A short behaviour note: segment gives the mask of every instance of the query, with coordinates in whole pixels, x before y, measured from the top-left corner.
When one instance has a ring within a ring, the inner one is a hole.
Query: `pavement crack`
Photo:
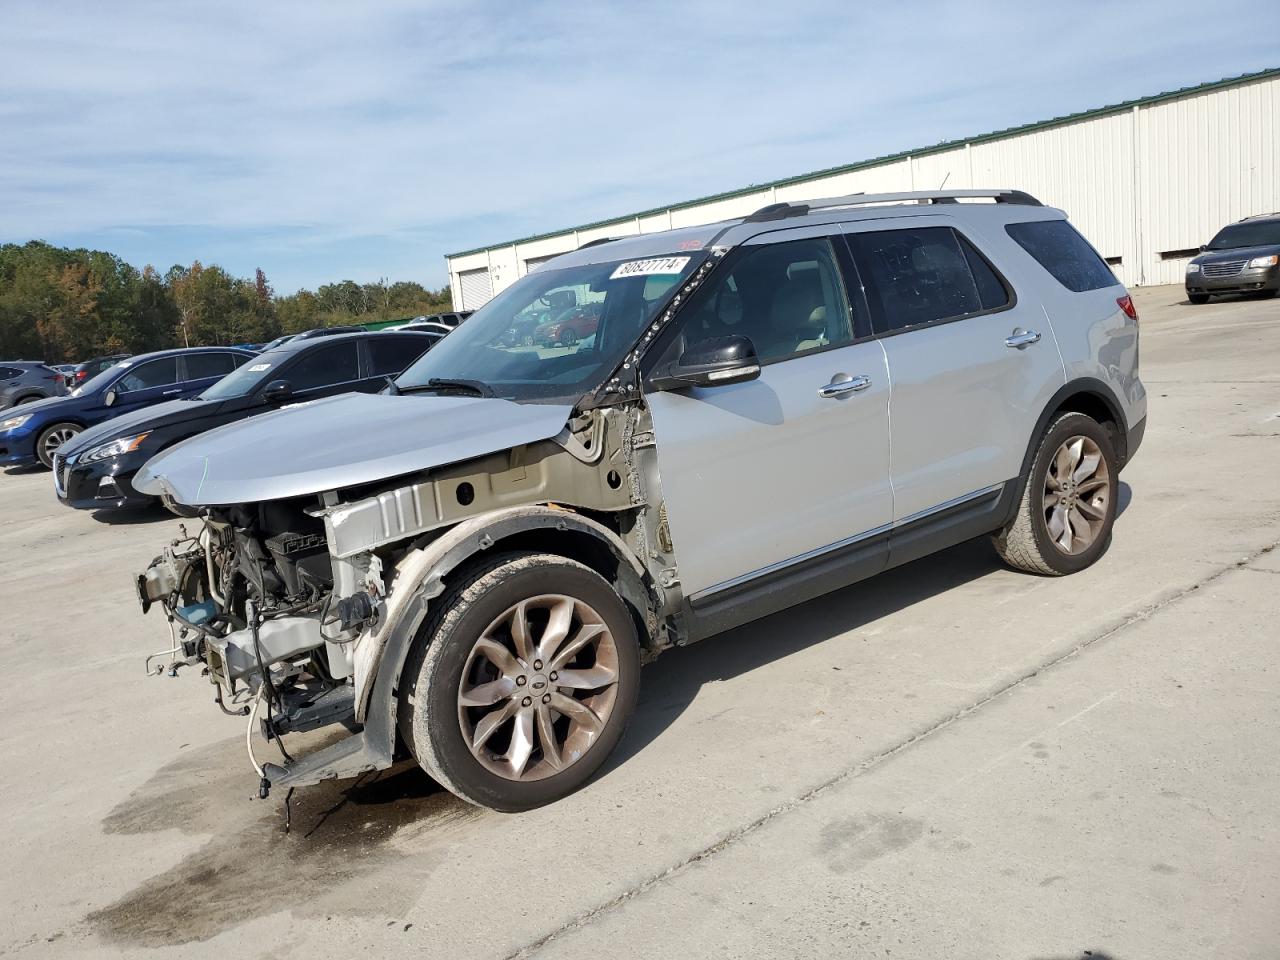
[[[1244,568],[1280,547],[1277,540],[1236,561],[1221,566],[1191,584],[1162,596],[1104,628],[1092,636],[1009,681],[975,701],[894,745],[842,770],[803,793],[791,798],[748,823],[725,834],[719,839],[626,890],[567,921],[541,937],[505,956],[504,960],[523,960],[564,934],[580,929],[693,866],[709,860],[773,821],[823,795],[838,785],[868,773],[896,755],[928,739],[1023,685],[1028,681],[1075,657],[1083,651],[1153,617],[1167,607],[1177,603],[1230,573]]]

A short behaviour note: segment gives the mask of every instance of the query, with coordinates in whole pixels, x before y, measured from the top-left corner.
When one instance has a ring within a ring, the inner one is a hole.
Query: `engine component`
[[[262,623],[258,632],[263,668],[284,661],[321,646],[324,642],[320,629],[320,619],[312,617],[279,617]],[[235,682],[259,672],[258,660],[251,629],[244,629],[232,632],[221,638],[206,637],[206,654],[213,678],[231,693],[235,691]]]

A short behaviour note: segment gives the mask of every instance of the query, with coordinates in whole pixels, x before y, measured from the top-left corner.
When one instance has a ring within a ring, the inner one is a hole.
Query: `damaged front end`
[[[197,534],[185,529],[135,580],[144,613],[155,604],[164,610],[172,645],[146,659],[149,674],[157,660],[168,659],[171,677],[184,665],[200,664],[215,689],[214,700],[227,714],[249,716],[268,740],[338,722],[355,728],[354,643],[363,628],[376,626],[385,607],[381,558],[370,552],[337,561],[331,558],[323,519],[295,500],[208,509]],[[264,796],[272,781],[249,747],[249,755],[261,778]],[[283,759],[293,761],[280,744]]]

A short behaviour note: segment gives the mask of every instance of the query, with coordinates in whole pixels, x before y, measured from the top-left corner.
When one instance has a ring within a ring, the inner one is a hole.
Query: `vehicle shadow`
[[[41,465],[31,465],[29,466],[15,466],[7,467],[3,470],[6,476],[26,476],[41,473],[49,473],[48,469]]]
[[[754,622],[686,647],[671,649],[644,668],[639,702],[625,736],[601,771],[601,776],[630,759],[663,733],[692,703],[704,685],[737,677],[821,643],[830,641],[908,607],[1005,568],[985,535]],[[1117,501],[1117,519],[1132,501],[1132,487],[1121,481]]]
[[[175,521],[179,519],[157,502],[152,505],[131,508],[93,511],[91,515],[94,521],[107,525],[122,525],[151,524],[167,521]],[[198,530],[199,521],[186,521],[195,524]]]

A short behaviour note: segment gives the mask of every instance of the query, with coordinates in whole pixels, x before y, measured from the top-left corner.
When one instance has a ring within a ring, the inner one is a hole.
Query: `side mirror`
[[[288,401],[293,395],[293,386],[288,380],[279,379],[269,383],[263,391],[263,399],[268,403],[282,403]]]
[[[1205,252],[1208,248],[1206,244],[1202,244],[1199,248],[1200,253],[1201,252]]]
[[[104,405],[109,407],[114,405],[118,401],[120,391],[116,388],[112,388],[107,391],[104,396]]]
[[[686,349],[679,359],[656,371],[649,382],[658,389],[676,389],[689,386],[712,387],[744,382],[756,379],[760,373],[759,361],[754,347],[749,337],[730,335],[696,342]]]

